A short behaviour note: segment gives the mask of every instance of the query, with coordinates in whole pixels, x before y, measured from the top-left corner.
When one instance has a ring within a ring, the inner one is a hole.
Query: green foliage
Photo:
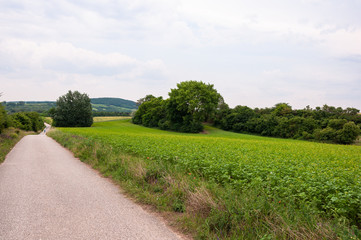
[[[292,108],[289,104],[285,103],[279,103],[275,105],[273,112],[276,116],[286,116],[292,113]]]
[[[77,91],[69,91],[66,95],[61,96],[57,99],[56,106],[53,118],[55,126],[64,127],[87,127],[91,126],[93,122],[92,109],[90,99],[86,93],[82,94]]]
[[[141,124],[147,127],[157,127],[159,126],[159,122],[166,117],[166,102],[160,97],[157,98],[151,95],[147,95],[142,101],[142,104],[140,105],[138,109],[135,113],[133,117],[133,123],[137,124]]]
[[[192,133],[196,133],[203,130],[202,121],[210,120],[213,116],[222,99],[220,95],[213,87],[213,85],[195,81],[187,81],[177,84],[178,89],[171,89],[169,95],[169,99],[163,100],[161,97],[157,98],[151,95],[148,95],[137,102],[139,107],[133,117],[133,123],[137,124],[141,124],[148,127],[158,127],[164,130],[168,130]]]
[[[143,171],[137,171],[149,185],[149,189],[156,194],[156,202],[161,202],[160,192],[166,191],[170,187],[157,185],[170,177],[163,172],[171,167],[188,176],[196,183],[201,179],[218,186],[222,186],[223,191],[215,193],[221,204],[210,209],[202,226],[212,232],[222,233],[226,236],[242,236],[247,232],[249,239],[275,233],[274,226],[281,226],[287,221],[288,225],[282,229],[293,229],[294,225],[303,224],[299,229],[314,228],[320,222],[320,218],[344,223],[349,226],[359,224],[361,208],[361,181],[360,147],[354,146],[333,145],[283,139],[266,138],[223,131],[207,126],[207,134],[184,134],[147,128],[131,124],[127,121],[97,122],[92,128],[71,128],[61,130],[80,139],[89,139],[118,152],[124,152],[149,160],[153,167]],[[171,207],[172,211],[187,212],[189,206],[182,195],[175,191]],[[105,165],[113,166],[114,156]],[[116,166],[122,169],[120,176],[124,175],[124,165]],[[144,192],[147,187],[140,185]],[[88,157],[94,155],[91,151]],[[299,236],[304,236],[302,230]]]
[[[6,112],[4,108],[1,104],[0,102],[0,133],[7,127],[7,123],[8,121]]]
[[[25,113],[19,112],[20,113],[16,113],[12,115],[11,114],[12,125],[13,127],[21,129],[27,131],[31,131],[32,129],[32,124],[31,120]]]
[[[39,114],[40,113],[34,112],[26,112],[25,114],[31,121],[31,130],[35,132],[39,131],[40,130],[44,127],[44,122],[42,118]]]
[[[347,120],[345,119],[331,119],[328,124],[328,128],[329,127],[335,130],[341,130],[343,128],[344,124],[348,123],[347,122]]]
[[[361,115],[357,114],[359,110],[352,108],[345,109],[332,107],[325,105],[322,108],[318,107],[313,111],[309,106],[302,110],[292,110],[291,106],[285,103],[280,103],[275,105],[272,109],[251,109],[245,106],[244,107],[238,106],[233,109],[219,110],[216,114],[217,119],[214,121],[215,125],[220,127],[225,130],[229,130],[237,132],[258,134],[265,136],[311,140],[348,144],[352,143],[358,138],[357,131],[357,126],[361,121]],[[356,126],[348,127],[347,130],[343,130],[345,124],[354,122]]]
[[[343,125],[342,129],[338,130],[336,134],[336,141],[343,144],[349,144],[353,142],[360,134],[360,128],[353,122],[348,122]]]
[[[220,101],[221,96],[214,88],[213,84],[206,84],[202,82],[194,81],[185,81],[177,84],[177,89],[171,89],[171,92],[169,94],[171,105],[175,107],[177,111],[191,115],[195,121],[200,122],[208,120],[209,116],[214,113]]]
[[[18,129],[15,129],[11,127],[4,129],[2,133],[0,135],[0,163],[2,163],[5,159],[6,156],[20,139],[26,135],[30,133],[29,132],[25,132]]]
[[[42,129],[44,126],[43,120],[41,116],[36,112],[18,112],[20,113],[15,113],[11,115],[10,116],[10,122],[11,126],[27,131],[32,131],[36,132]]]

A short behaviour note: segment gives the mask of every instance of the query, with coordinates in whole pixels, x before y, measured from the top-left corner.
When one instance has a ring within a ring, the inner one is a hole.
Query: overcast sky
[[[46,1],[30,0],[0,0],[0,90],[3,94],[0,101],[23,100],[55,100],[69,90],[76,90],[87,93],[91,97],[118,97],[131,100],[136,100],[148,94],[166,97],[171,88],[176,88],[177,83],[187,80],[197,80],[213,84],[230,106],[245,105],[252,107],[270,107],[280,102],[285,102],[296,108],[312,107],[325,105],[361,108],[361,0],[261,0],[253,1],[233,0],[213,1],[184,0],[178,1],[166,0],[98,0]]]

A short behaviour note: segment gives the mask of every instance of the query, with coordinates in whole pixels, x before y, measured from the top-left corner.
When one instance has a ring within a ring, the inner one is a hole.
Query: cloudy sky
[[[296,108],[321,106],[325,104],[336,106],[361,108],[361,0],[259,0],[255,1],[233,0],[214,1],[188,0],[78,0],[74,1],[0,0],[0,90],[3,94],[0,101],[23,100],[53,100],[71,90],[88,93],[90,97],[119,97],[136,101],[147,94],[166,97],[171,88],[175,88],[177,83],[187,80],[197,80],[213,84],[230,106],[245,105],[252,107],[270,107],[279,102],[285,102]]]

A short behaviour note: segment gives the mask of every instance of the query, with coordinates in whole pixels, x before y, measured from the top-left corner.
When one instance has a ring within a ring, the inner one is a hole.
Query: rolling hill
[[[137,108],[136,102],[130,100],[126,100],[121,98],[110,98],[106,97],[104,98],[91,98],[91,102],[94,112],[116,112],[129,113],[135,111]],[[55,101],[13,101],[9,102],[4,102],[2,103],[8,113],[11,113],[27,111],[33,111],[41,113],[46,113],[48,110],[56,105]]]

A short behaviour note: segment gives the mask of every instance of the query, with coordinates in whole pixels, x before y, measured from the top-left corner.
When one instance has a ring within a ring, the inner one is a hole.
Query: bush
[[[12,133],[8,136],[10,136],[10,138],[15,139],[18,137],[18,134],[14,133]]]
[[[335,138],[336,134],[336,130],[333,129],[329,127],[323,129],[322,130],[318,129],[315,130],[314,135],[315,139],[319,141],[333,141]]]
[[[43,121],[39,114],[35,112],[20,112],[10,115],[9,124],[10,125],[16,128],[18,128],[27,131],[32,131],[36,132],[42,129],[44,125]]]
[[[171,129],[171,123],[170,121],[165,119],[161,119],[158,123],[158,127],[162,130],[167,130]]]
[[[12,125],[13,127],[21,129],[27,131],[31,131],[32,129],[32,122],[30,118],[24,113],[23,112],[20,112],[10,115],[12,120]]]
[[[44,127],[44,123],[39,113],[35,112],[25,112],[25,114],[31,121],[31,130],[35,132],[39,131],[40,130]]]
[[[345,119],[331,119],[328,123],[328,127],[330,127],[336,130],[340,130],[343,129],[344,124],[348,123],[347,122],[347,120]]]
[[[336,138],[335,137],[336,142],[343,144],[349,144],[355,141],[358,137],[360,133],[360,128],[353,122],[349,122],[344,124],[342,129],[337,131]]]

